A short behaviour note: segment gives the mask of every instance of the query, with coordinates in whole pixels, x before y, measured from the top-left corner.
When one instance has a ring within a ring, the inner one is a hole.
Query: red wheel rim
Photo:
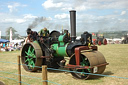
[[[105,38],[103,41],[104,46],[105,45],[107,45],[107,40]]]
[[[101,41],[98,41],[98,45],[101,45]]]
[[[93,45],[96,45],[96,41],[97,40],[93,41]]]

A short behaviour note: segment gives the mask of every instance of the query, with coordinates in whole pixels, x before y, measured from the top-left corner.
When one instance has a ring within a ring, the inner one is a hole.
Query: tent
[[[4,43],[9,42],[11,41],[4,39],[0,39],[0,43]]]

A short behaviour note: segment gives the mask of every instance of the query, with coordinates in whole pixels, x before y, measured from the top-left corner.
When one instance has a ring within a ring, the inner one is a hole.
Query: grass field
[[[109,64],[105,70],[103,74],[105,75],[116,76],[122,77],[126,77],[128,78],[128,43],[127,45],[121,44],[113,44],[109,45],[105,45],[107,46],[101,45],[103,46],[98,46],[98,50],[105,56],[106,60]],[[48,72],[48,80],[51,81],[58,83],[62,85],[128,85],[128,79],[113,78],[111,77],[100,77],[96,79],[83,80],[75,79],[74,79],[70,73],[64,72],[52,71],[54,72]],[[3,71],[8,72],[15,73],[17,74],[17,65],[15,64],[8,63],[4,63],[0,62],[0,82],[1,81],[5,83],[5,85],[18,85],[18,83],[16,81],[4,78],[1,77],[2,76],[17,79],[18,81],[18,79],[17,75],[9,74],[7,73],[3,73]],[[8,62],[17,63],[17,55],[21,54],[20,53],[20,51],[15,51],[13,52],[0,52],[0,61]],[[41,80],[39,79],[35,79],[22,76],[22,81],[32,85],[42,85]],[[42,73],[34,73],[26,72],[22,67],[22,75],[26,75],[30,76],[37,77],[41,78]],[[55,85],[57,84],[49,83],[49,85]],[[24,85],[26,84],[21,84]]]

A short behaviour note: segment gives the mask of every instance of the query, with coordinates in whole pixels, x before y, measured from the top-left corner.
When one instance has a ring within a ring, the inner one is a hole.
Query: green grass
[[[109,64],[105,70],[103,74],[105,75],[116,76],[122,77],[126,77],[128,78],[128,43],[127,45],[121,44],[112,44],[110,45],[106,45],[98,46],[98,50],[105,56],[106,60]],[[48,80],[51,81],[64,85],[128,85],[128,79],[110,78],[112,77],[101,77],[94,79],[84,80],[74,79],[70,73],[64,72],[52,71],[54,72],[48,72]],[[17,63],[17,55],[20,55],[20,51],[15,51],[11,52],[0,52],[0,61],[8,62]],[[0,71],[10,72],[13,73],[17,74],[17,66],[16,64],[4,63],[0,62]],[[32,85],[42,85],[41,80],[39,79],[27,78],[29,77],[22,76],[22,81],[28,83]],[[6,85],[18,85],[18,83],[16,81],[0,77],[0,81],[4,82],[5,84]],[[25,71],[22,66],[22,75],[26,75],[36,77],[41,78],[42,74],[40,73],[34,73]],[[2,76],[17,79],[18,81],[18,76],[16,75],[9,74],[0,72],[0,76]],[[49,83],[49,85],[54,85],[56,84]],[[26,84],[21,84],[24,85]]]

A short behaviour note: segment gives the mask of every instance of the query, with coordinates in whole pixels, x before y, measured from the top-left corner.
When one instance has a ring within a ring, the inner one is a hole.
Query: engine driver
[[[46,27],[42,29],[38,32],[39,36],[46,37],[50,36],[49,35],[49,31]]]
[[[26,42],[28,42],[29,39],[29,42],[33,42],[33,41],[37,40],[38,34],[36,31],[32,31],[29,27],[27,30],[27,34],[28,36],[25,41]]]

